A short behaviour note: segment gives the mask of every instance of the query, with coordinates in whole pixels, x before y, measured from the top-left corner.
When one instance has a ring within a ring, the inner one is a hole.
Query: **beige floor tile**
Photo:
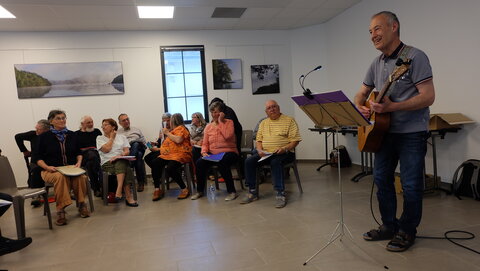
[[[287,181],[288,205],[282,209],[274,208],[274,194],[271,183],[267,182],[260,186],[260,200],[246,205],[239,204],[241,197],[247,192],[239,190],[240,198],[231,202],[224,202],[225,186],[221,185],[216,202],[205,197],[195,201],[175,199],[179,191],[174,183],[164,199],[157,202],[151,202],[153,187],[150,182],[143,193],[138,193],[139,208],[131,208],[122,203],[103,206],[99,198],[95,199],[95,210],[90,218],[80,218],[74,205],[67,208],[69,224],[49,230],[41,208],[32,208],[26,203],[26,223],[27,235],[33,237],[33,243],[21,251],[0,257],[0,269],[17,270],[128,270],[183,271],[188,270],[273,271],[366,270],[399,270],[480,270],[480,257],[476,254],[456,246],[445,240],[418,239],[411,249],[403,253],[392,253],[385,250],[387,241],[365,242],[361,234],[377,226],[371,216],[370,204],[371,176],[366,177],[355,183],[349,180],[359,171],[358,167],[342,169],[344,221],[353,236],[351,240],[346,231],[341,241],[337,240],[303,267],[302,263],[325,245],[336,227],[340,217],[337,170],[329,167],[316,171],[318,163],[298,163],[304,192],[300,194],[293,178]],[[433,193],[425,196],[423,217],[419,230],[419,235],[442,236],[445,231],[455,229],[470,231],[480,236],[480,203],[471,199],[460,200],[442,193]],[[3,236],[15,238],[16,232],[13,212],[10,208],[0,219]],[[480,251],[480,240],[476,238],[459,242]],[[379,220],[378,205],[374,196],[372,209]],[[400,214],[402,195],[398,194]]]

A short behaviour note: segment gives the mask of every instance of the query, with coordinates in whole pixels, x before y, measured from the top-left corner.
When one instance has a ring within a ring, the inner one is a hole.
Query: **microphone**
[[[322,68],[321,64],[310,71],[305,75],[301,75],[299,79],[300,86],[301,86],[304,91],[303,94],[305,96],[309,99],[313,99],[313,96],[311,91],[310,90],[310,89],[304,87],[304,82],[306,78],[309,74]]]

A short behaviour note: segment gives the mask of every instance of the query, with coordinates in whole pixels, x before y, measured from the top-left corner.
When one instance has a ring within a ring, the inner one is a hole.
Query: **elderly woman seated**
[[[191,162],[191,151],[192,147],[190,141],[190,134],[186,127],[185,127],[183,118],[181,114],[177,113],[171,116],[170,125],[170,129],[166,127],[161,132],[166,136],[160,148],[160,155],[151,162],[152,176],[155,188],[152,200],[157,201],[163,197],[164,193],[160,188],[160,183],[163,171],[165,169],[168,176],[172,178],[177,183],[181,189],[181,191],[177,198],[180,199],[186,199],[189,195],[189,191],[183,181],[180,168],[183,163]]]
[[[198,160],[201,156],[201,148],[203,141],[204,134],[204,130],[207,124],[203,116],[200,112],[196,112],[192,114],[191,119],[192,117],[191,125],[189,131],[190,131],[191,143],[193,147],[192,150],[193,159],[194,161]]]
[[[125,136],[116,133],[118,126],[115,120],[110,118],[102,120],[102,125],[103,135],[97,137],[96,141],[100,156],[102,169],[110,174],[115,174],[117,178],[117,188],[115,193],[115,197],[118,201],[122,199],[122,187],[124,191],[126,199],[125,204],[130,207],[138,207],[138,203],[133,198],[131,191],[131,185],[134,181],[133,177],[133,173],[129,165],[129,161],[121,157],[129,155],[130,151],[130,145],[127,138]]]
[[[223,112],[225,105],[220,102],[215,102],[210,105],[209,109],[212,117],[212,121],[206,127],[204,131],[204,136],[201,151],[202,158],[214,154],[218,154],[223,152],[224,154],[221,160],[217,162],[206,160],[201,158],[196,161],[197,193],[190,198],[195,200],[203,196],[205,187],[207,172],[212,165],[218,165],[218,169],[225,181],[228,194],[225,200],[228,201],[236,199],[238,195],[235,188],[230,166],[238,161],[238,150],[236,144],[233,121],[229,119],[225,119],[225,115]]]
[[[38,151],[36,154],[37,165],[43,169],[41,173],[42,179],[46,182],[54,185],[57,215],[56,225],[61,226],[67,224],[65,208],[73,203],[69,192],[72,189],[79,205],[79,213],[82,218],[89,217],[90,214],[85,203],[85,199],[87,188],[87,176],[84,174],[77,176],[67,176],[59,172],[56,167],[62,166],[73,165],[79,168],[82,162],[82,155],[80,150],[75,132],[67,129],[66,124],[66,113],[61,110],[53,110],[49,112],[48,119],[51,125],[50,130],[40,135],[38,139]]]

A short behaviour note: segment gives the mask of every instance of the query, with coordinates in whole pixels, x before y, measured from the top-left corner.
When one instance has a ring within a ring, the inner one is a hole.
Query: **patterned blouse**
[[[190,134],[188,130],[187,130],[185,126],[181,125],[173,129],[170,133],[176,136],[181,136],[183,139],[182,143],[176,143],[168,137],[164,140],[160,148],[160,153],[161,153],[159,157],[166,160],[173,160],[177,161],[181,163],[186,163],[191,161],[192,153],[191,154],[192,148],[190,141]]]

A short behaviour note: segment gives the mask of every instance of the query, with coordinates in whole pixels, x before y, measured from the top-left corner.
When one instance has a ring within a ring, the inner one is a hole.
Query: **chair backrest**
[[[5,189],[17,189],[17,187],[15,177],[12,169],[7,157],[3,156],[0,156],[0,190]]]
[[[241,149],[249,149],[249,150],[253,149],[253,131],[251,130],[243,130],[242,132],[241,145]]]

